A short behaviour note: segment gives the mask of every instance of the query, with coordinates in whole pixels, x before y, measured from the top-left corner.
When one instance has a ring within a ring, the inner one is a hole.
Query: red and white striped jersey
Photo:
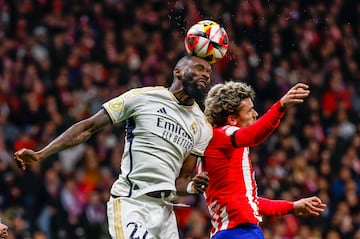
[[[280,102],[277,102],[260,118],[250,126],[242,128],[227,125],[222,127],[217,127],[213,129],[213,137],[206,150],[204,159],[198,166],[198,171],[207,171],[210,179],[209,186],[205,193],[206,202],[210,213],[212,226],[211,235],[221,230],[233,228],[242,223],[257,223],[262,221],[261,215],[284,215],[293,210],[293,203],[281,200],[271,200],[258,197],[254,171],[250,157],[249,147],[257,145],[264,141],[278,126],[284,113],[281,109]]]

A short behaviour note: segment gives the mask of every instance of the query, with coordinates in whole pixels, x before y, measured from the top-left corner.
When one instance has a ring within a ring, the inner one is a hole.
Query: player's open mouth
[[[205,80],[199,80],[199,83],[202,88],[206,88],[207,86],[207,81]]]

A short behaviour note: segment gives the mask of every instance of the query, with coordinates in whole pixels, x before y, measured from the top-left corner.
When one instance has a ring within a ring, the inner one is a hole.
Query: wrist
[[[302,214],[302,210],[300,205],[299,207],[299,201],[301,200],[297,200],[297,201],[292,202],[293,206],[293,211],[294,215],[301,216]]]
[[[196,191],[194,189],[193,181],[190,181],[187,186],[187,190],[186,190],[188,194],[196,194]]]
[[[282,113],[283,112],[285,112],[287,107],[285,105],[282,100],[279,100],[277,103],[277,105],[278,111]]]

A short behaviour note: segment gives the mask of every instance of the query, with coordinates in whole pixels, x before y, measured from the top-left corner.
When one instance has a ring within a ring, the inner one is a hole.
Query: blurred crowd
[[[121,124],[98,133],[87,142],[33,165],[23,172],[17,168],[12,159],[13,152],[24,147],[35,149],[41,147],[74,123],[95,113],[103,102],[134,87],[160,85],[169,86],[173,67],[178,57],[185,54],[184,37],[189,26],[202,19],[211,19],[221,23],[229,34],[230,44],[226,57],[213,66],[212,83],[228,81],[246,81],[256,90],[255,108],[261,114],[293,84],[303,82],[310,85],[311,94],[304,104],[289,109],[281,125],[267,141],[251,151],[261,195],[269,198],[295,200],[305,196],[318,195],[329,207],[320,217],[303,218],[292,216],[265,218],[262,224],[266,238],[277,239],[348,239],[360,239],[360,44],[360,3],[356,0],[304,0],[300,1],[282,0],[184,0],[172,1],[150,0],[8,0],[0,0],[0,217],[9,227],[9,239],[108,238],[106,219],[106,203],[111,185],[120,168],[125,126]],[[209,219],[202,196],[189,196],[180,199],[192,207],[176,209],[181,239],[208,239]]]

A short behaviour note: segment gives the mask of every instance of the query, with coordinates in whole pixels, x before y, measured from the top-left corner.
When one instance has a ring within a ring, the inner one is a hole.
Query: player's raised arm
[[[46,146],[42,149],[38,151],[33,150],[24,148],[14,153],[14,159],[20,169],[25,170],[27,164],[31,164],[42,160],[58,152],[71,147],[79,144],[89,139],[92,134],[100,130],[111,123],[109,118],[102,108],[100,111],[91,117],[78,122],[73,125],[69,128],[63,133],[52,141]]]

